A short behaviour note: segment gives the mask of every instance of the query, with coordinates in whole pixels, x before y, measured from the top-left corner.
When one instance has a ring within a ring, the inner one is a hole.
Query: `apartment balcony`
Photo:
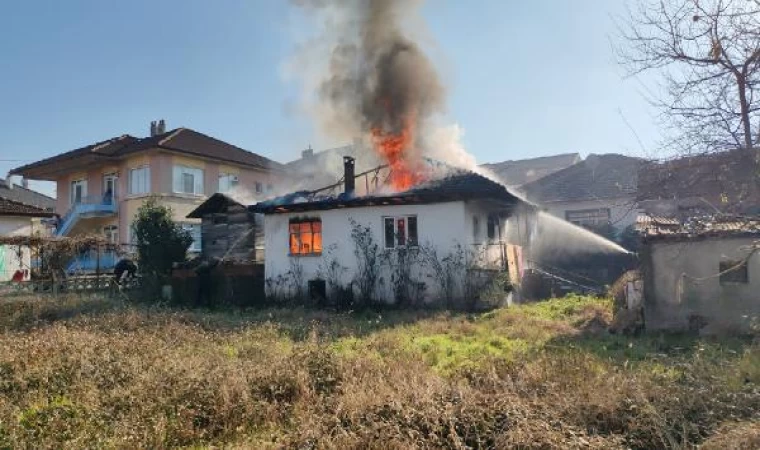
[[[118,215],[118,200],[113,196],[89,196],[82,199],[72,207],[60,221],[56,231],[56,236],[64,236],[68,234],[80,220],[98,217],[106,217]]]

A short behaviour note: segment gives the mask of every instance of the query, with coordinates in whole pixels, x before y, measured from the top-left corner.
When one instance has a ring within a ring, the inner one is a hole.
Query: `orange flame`
[[[389,133],[377,127],[371,129],[371,134],[374,146],[377,152],[387,160],[391,170],[389,182],[397,191],[402,191],[407,190],[420,182],[424,180],[424,174],[419,170],[418,163],[409,160],[408,153],[414,140],[414,124],[412,120],[405,120],[403,129],[397,133]]]

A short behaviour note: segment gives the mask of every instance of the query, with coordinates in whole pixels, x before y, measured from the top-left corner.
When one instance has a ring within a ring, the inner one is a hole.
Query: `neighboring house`
[[[522,189],[529,200],[534,202],[549,213],[577,225],[596,230],[612,225],[617,233],[635,224],[638,210],[636,201],[637,173],[643,162],[641,159],[615,154],[605,154],[599,155],[591,154],[584,160],[531,183],[524,185]]]
[[[48,232],[48,227],[43,223],[42,219],[54,217],[55,199],[51,198],[22,186],[14,185],[0,178],[0,236],[30,236],[38,232],[44,234]],[[12,280],[18,272],[22,274],[22,279],[28,279],[31,265],[29,249],[0,245],[0,282]]]
[[[519,187],[528,183],[535,181],[580,162],[582,159],[578,153],[570,153],[520,160],[512,160],[496,163],[483,164],[481,167],[493,173],[502,183],[509,187]]]
[[[725,216],[721,215],[704,219],[689,219],[685,221],[648,216],[640,216],[638,227],[642,234],[641,269],[644,291],[644,316],[646,328],[652,330],[701,330],[707,332],[746,331],[760,319],[760,234],[760,219]]]
[[[347,157],[344,177],[345,187],[342,192],[321,196],[312,192],[299,192],[250,206],[251,211],[264,214],[264,230],[266,254],[265,274],[267,295],[274,298],[308,292],[313,298],[333,298],[348,294],[354,298],[368,292],[377,302],[419,304],[437,301],[449,303],[476,299],[471,286],[499,273],[509,274],[513,281],[522,272],[519,242],[529,240],[530,227],[518,212],[521,207],[530,208],[500,184],[468,171],[452,170],[441,178],[435,178],[402,192],[390,192],[381,188],[367,195],[355,195],[361,182],[355,182],[353,160]]]
[[[681,219],[718,213],[739,214],[760,214],[760,180],[756,158],[756,149],[738,149],[729,151],[684,157],[662,162],[649,162],[640,166],[637,199],[642,211],[655,216],[677,218]]]
[[[180,128],[165,132],[162,120],[159,125],[151,124],[151,137],[141,138],[125,135],[96,143],[30,164],[10,171],[29,179],[56,181],[58,198],[55,211],[62,216],[57,231],[57,235],[76,235],[86,233],[104,234],[110,241],[127,244],[133,240],[130,231],[136,212],[148,196],[156,196],[161,204],[172,207],[175,220],[181,222],[192,233],[194,240],[190,251],[201,251],[200,220],[185,217],[213,193],[242,190],[254,196],[265,196],[282,177],[283,171],[281,165],[264,157],[187,128]]]
[[[382,162],[375,156],[375,152],[365,147],[360,139],[355,139],[352,144],[316,152],[310,148],[302,151],[301,158],[284,164],[284,168],[293,182],[287,192],[318,189],[336,183],[343,175],[343,158],[347,156],[355,159],[355,173],[361,173],[379,166]]]

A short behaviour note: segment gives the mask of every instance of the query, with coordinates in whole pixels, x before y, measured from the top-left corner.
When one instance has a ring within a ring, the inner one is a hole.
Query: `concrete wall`
[[[21,260],[20,262],[17,253],[17,247],[0,245],[0,282],[9,281],[18,269],[30,269],[30,253],[28,248],[22,248]],[[38,230],[43,230],[39,225],[39,220],[27,217],[4,216],[0,216],[0,236],[27,236]]]
[[[702,316],[709,329],[735,328],[748,326],[750,318],[760,314],[760,253],[750,254],[748,247],[757,239],[751,238],[714,238],[676,242],[654,242],[647,245],[643,253],[645,268],[644,272],[645,292],[645,315],[646,327],[651,330],[666,329],[676,330],[689,328],[690,316]],[[721,261],[740,261],[748,258],[748,284],[722,283],[717,275]]]
[[[470,230],[465,223],[465,209],[463,201],[436,204],[416,205],[383,206],[319,211],[308,213],[291,213],[266,215],[264,222],[266,257],[265,278],[272,281],[279,276],[285,277],[295,264],[300,264],[303,271],[303,283],[318,277],[319,269],[333,259],[337,260],[345,269],[341,271],[340,284],[348,285],[356,274],[357,259],[354,253],[354,244],[351,238],[350,218],[362,225],[370,228],[373,238],[383,252],[383,217],[388,216],[417,215],[419,244],[436,247],[441,257],[453,250],[457,244],[465,244]],[[323,253],[319,256],[289,256],[289,219],[294,218],[307,218],[320,218],[322,222],[323,238]],[[387,297],[390,282],[386,273],[382,284],[378,286],[376,296],[387,301],[393,301]],[[430,301],[440,296],[434,284],[426,280],[428,285],[425,294],[425,301]],[[276,295],[271,286],[267,286],[268,295]],[[418,273],[416,278],[422,278],[423,274]]]
[[[610,208],[610,219],[614,227],[619,231],[623,230],[628,226],[635,224],[638,213],[638,208],[633,196],[610,199],[603,199],[574,202],[560,202],[548,203],[541,205],[547,212],[564,220],[566,217],[566,211],[574,211],[606,208]]]

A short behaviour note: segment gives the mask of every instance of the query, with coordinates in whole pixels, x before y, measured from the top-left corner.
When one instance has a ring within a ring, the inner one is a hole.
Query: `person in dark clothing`
[[[136,264],[132,261],[128,259],[124,258],[117,262],[117,263],[114,267],[114,275],[116,283],[120,285],[128,279],[134,278],[136,274],[137,268]]]
[[[219,258],[213,258],[209,259],[204,259],[201,263],[195,270],[198,280],[198,291],[197,302],[198,306],[211,306],[213,302],[213,298],[214,284],[212,275],[214,269],[220,262]]]

